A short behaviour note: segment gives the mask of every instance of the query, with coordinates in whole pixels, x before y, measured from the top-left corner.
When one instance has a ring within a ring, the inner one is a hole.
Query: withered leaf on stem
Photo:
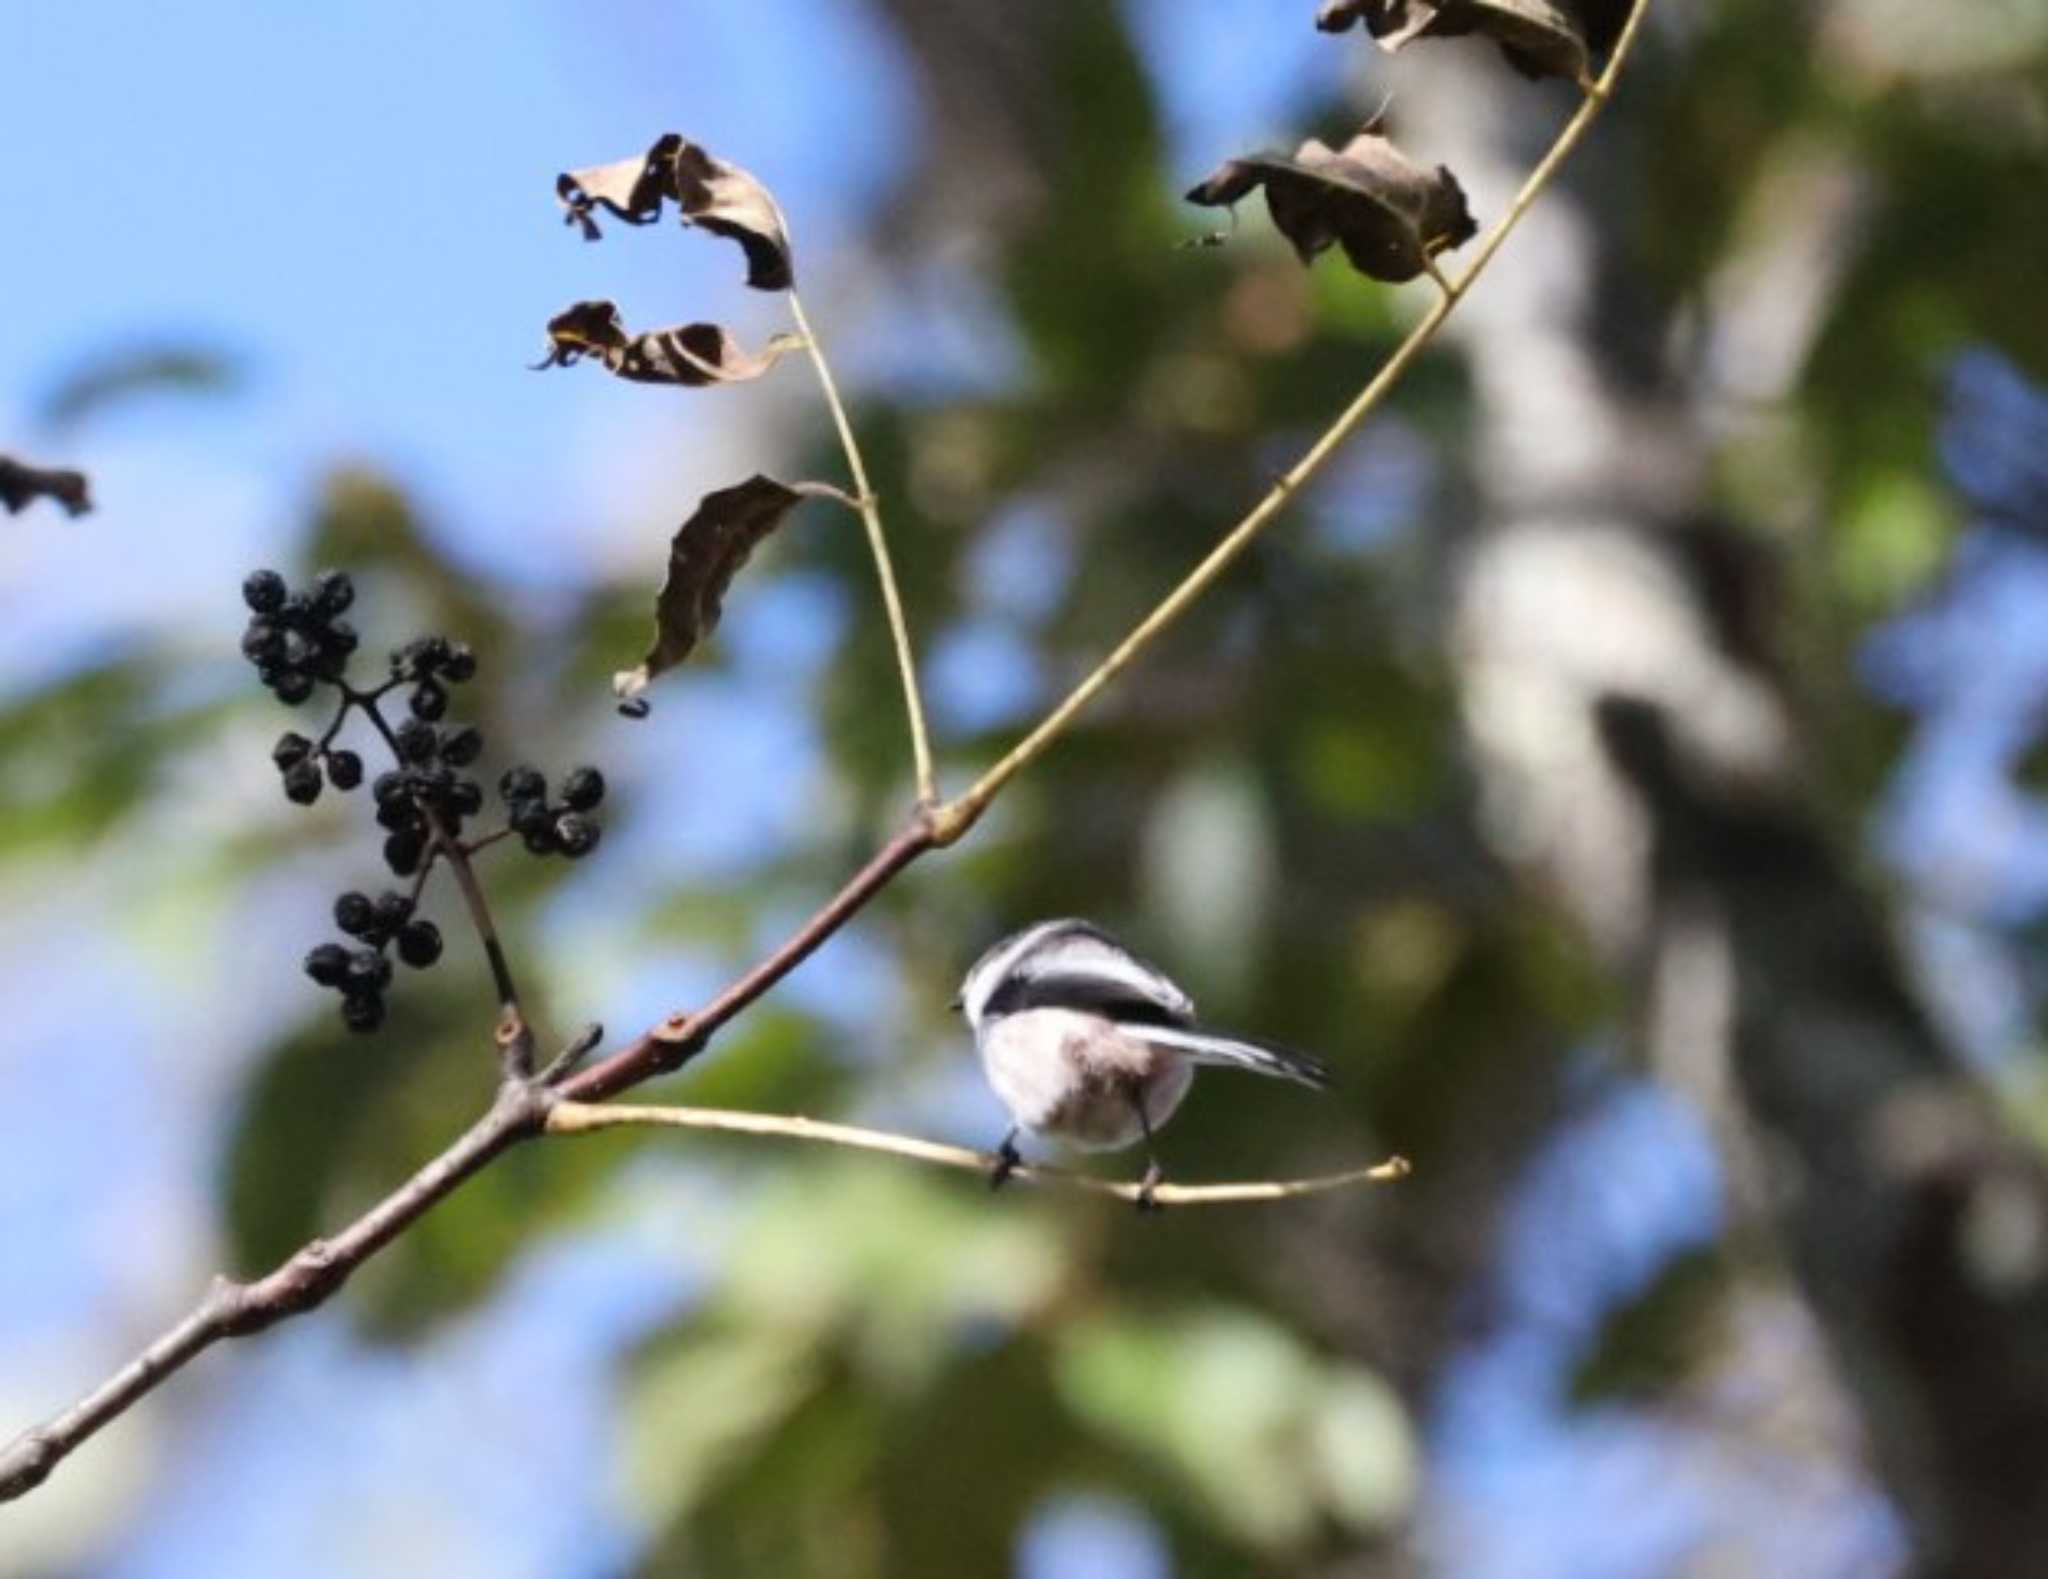
[[[1373,278],[1395,284],[1416,277],[1436,253],[1461,245],[1477,232],[1462,189],[1447,167],[1427,171],[1401,153],[1375,126],[1369,126],[1338,151],[1311,137],[1292,155],[1254,155],[1228,161],[1186,194],[1189,201],[1208,206],[1230,206],[1263,185],[1272,219],[1305,264],[1332,245],[1339,245],[1355,268]]]
[[[1610,49],[1626,18],[1627,0],[1323,0],[1315,24],[1326,32],[1342,32],[1361,22],[1383,50],[1393,51],[1418,38],[1479,34],[1492,38],[1515,69],[1532,78],[1554,76],[1578,81],[1590,73],[1594,56]]]
[[[38,468],[0,454],[0,501],[10,514],[20,513],[36,498],[50,498],[74,518],[92,509],[87,476],[75,470]]]
[[[578,302],[549,320],[547,330],[551,349],[534,370],[573,365],[586,356],[595,357],[616,376],[632,381],[693,387],[758,379],[783,356],[803,344],[798,336],[774,336],[759,353],[747,353],[729,331],[715,323],[697,322],[631,335],[627,331],[614,304],[604,300]]]
[[[793,259],[784,216],[769,190],[745,170],[711,156],[705,149],[673,132],[663,135],[641,156],[563,173],[557,178],[557,194],[565,210],[565,223],[578,224],[587,240],[598,240],[601,233],[593,216],[599,207],[628,224],[646,224],[658,219],[663,201],[676,203],[682,221],[736,241],[746,254],[749,285],[762,290],[786,290],[793,284]]]
[[[642,694],[655,677],[679,663],[718,625],[728,585],[759,543],[778,528],[789,511],[806,497],[830,495],[836,491],[814,484],[788,485],[759,473],[740,484],[708,493],[672,537],[667,577],[657,598],[655,638],[639,667],[614,675],[614,691],[625,705],[639,711],[646,709]]]

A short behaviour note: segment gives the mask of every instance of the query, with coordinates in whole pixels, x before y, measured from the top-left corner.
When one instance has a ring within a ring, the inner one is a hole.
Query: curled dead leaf
[[[697,322],[629,335],[614,304],[606,300],[580,301],[550,319],[546,327],[551,349],[534,370],[573,365],[586,356],[595,357],[616,376],[633,381],[693,387],[750,380],[764,375],[786,353],[803,345],[799,336],[774,336],[759,353],[747,353],[727,329],[714,323]]]
[[[745,170],[715,158],[699,145],[670,132],[637,157],[559,174],[555,188],[565,211],[565,223],[578,224],[587,240],[598,240],[601,234],[593,214],[600,208],[628,224],[646,224],[658,219],[663,201],[675,202],[682,220],[739,243],[748,261],[747,284],[762,290],[786,290],[793,285],[793,259],[784,216],[769,190]]]
[[[645,714],[644,691],[655,677],[679,663],[718,625],[728,585],[758,545],[778,528],[790,510],[808,496],[841,497],[836,490],[817,484],[788,485],[759,473],[740,484],[703,495],[695,512],[679,527],[671,540],[668,573],[656,601],[656,636],[638,667],[614,675],[613,686],[624,710]]]
[[[1316,25],[1326,32],[1341,32],[1361,23],[1384,51],[1396,51],[1417,38],[1479,34],[1492,38],[1515,69],[1532,78],[1555,76],[1578,81],[1590,75],[1593,59],[1610,49],[1627,17],[1627,0],[1326,0],[1317,13]]]
[[[1374,279],[1396,283],[1415,278],[1438,252],[1460,246],[1477,232],[1461,187],[1446,166],[1431,171],[1412,162],[1372,125],[1337,151],[1311,137],[1292,156],[1269,154],[1230,160],[1186,194],[1189,201],[1208,206],[1231,206],[1262,185],[1274,223],[1294,246],[1304,265],[1335,243],[1355,268]]]
[[[39,468],[0,454],[0,502],[10,514],[20,513],[36,498],[48,498],[60,505],[69,516],[77,517],[92,509],[88,478],[76,470]]]

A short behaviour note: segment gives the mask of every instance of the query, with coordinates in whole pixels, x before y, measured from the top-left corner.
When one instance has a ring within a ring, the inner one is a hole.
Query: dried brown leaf
[[[638,668],[614,675],[614,691],[626,706],[644,711],[643,693],[655,677],[679,663],[718,625],[728,585],[761,541],[777,529],[788,512],[809,494],[831,491],[811,485],[787,485],[759,473],[740,484],[706,494],[672,538],[667,576],[656,601],[656,636]]]
[[[765,290],[785,290],[793,285],[793,261],[786,221],[770,191],[745,170],[718,159],[678,134],[668,133],[639,157],[562,173],[557,180],[557,194],[565,209],[565,222],[578,225],[588,241],[600,238],[593,211],[602,208],[625,223],[646,224],[658,219],[663,201],[675,202],[682,220],[738,242],[748,261],[748,285]]]
[[[1372,278],[1396,283],[1416,277],[1438,252],[1459,246],[1477,232],[1461,188],[1447,167],[1430,171],[1412,162],[1374,127],[1367,127],[1338,151],[1311,137],[1292,155],[1255,155],[1229,161],[1186,194],[1189,201],[1210,206],[1231,206],[1262,185],[1274,223],[1294,246],[1304,265],[1335,243],[1355,267]]]
[[[36,498],[50,498],[74,518],[92,509],[87,476],[75,470],[38,468],[0,454],[0,501],[10,514],[20,513]]]
[[[758,353],[747,353],[727,329],[714,323],[697,322],[631,335],[626,329],[614,304],[604,300],[578,302],[548,321],[549,352],[535,370],[573,365],[586,356],[595,357],[616,376],[632,381],[693,387],[750,380],[764,375],[788,352],[802,346],[797,336],[776,336]]]
[[[1324,0],[1315,22],[1323,31],[1340,32],[1362,23],[1381,48],[1391,52],[1418,38],[1478,34],[1492,38],[1515,68],[1531,78],[1554,76],[1578,81],[1590,73],[1593,57],[1610,48],[1626,17],[1627,5],[1611,0]]]

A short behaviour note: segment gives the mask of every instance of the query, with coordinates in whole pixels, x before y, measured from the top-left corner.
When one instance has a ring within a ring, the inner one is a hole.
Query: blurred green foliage
[[[530,1148],[498,1164],[389,1250],[349,1299],[378,1330],[401,1335],[488,1295],[511,1258],[600,1199],[626,1158],[705,1166],[730,1186],[730,1208],[671,1226],[714,1275],[622,1381],[626,1498],[655,1535],[645,1570],[733,1576],[979,1574],[1005,1570],[1022,1520],[1049,1494],[1096,1487],[1133,1497],[1161,1522],[1183,1575],[1307,1572],[1403,1520],[1418,1486],[1417,1410],[1448,1357],[1506,1182],[1549,1130],[1566,1052],[1612,1024],[1618,997],[1569,930],[1506,881],[1483,834],[1429,592],[1473,492],[1469,389],[1452,353],[1437,351],[1402,390],[1395,419],[1434,455],[1436,481],[1374,546],[1334,543],[1312,525],[1359,502],[1322,486],[1093,710],[962,848],[933,860],[855,923],[903,981],[869,1034],[774,999],[661,1096],[816,1113],[856,1111],[965,1061],[964,1036],[937,1012],[957,971],[999,931],[1044,914],[1087,914],[1184,966],[1212,1013],[1323,1052],[1341,1073],[1331,1098],[1206,1079],[1166,1140],[1168,1162],[1191,1176],[1296,1172],[1402,1149],[1418,1164],[1410,1186],[1288,1213],[1140,1223],[1094,1204],[986,1197],[969,1181],[799,1148],[610,1140]],[[1120,10],[1097,0],[1063,7],[1041,65],[1046,125],[1031,152],[1048,195],[1005,233],[987,285],[1026,355],[1023,377],[993,394],[861,389],[856,410],[924,652],[993,628],[1028,646],[1042,705],[1108,647],[1352,393],[1405,323],[1405,299],[1326,262],[1307,277],[1251,211],[1228,248],[1175,250],[1201,221],[1178,211],[1150,80]],[[1859,817],[1896,742],[1896,726],[1841,684],[1853,642],[1943,565],[1958,514],[1932,478],[1933,380],[1954,350],[1980,339],[2048,374],[2048,321],[2035,304],[2042,171],[2042,31],[2015,20],[2016,53],[1953,74],[1920,74],[1876,33],[1876,6],[1735,2],[1688,10],[1654,40],[1574,187],[1615,236],[1660,333],[1673,333],[1773,217],[1750,211],[1772,170],[1804,160],[1843,169],[1866,193],[1777,429],[1734,435],[1715,459],[1719,498],[1792,566],[1791,618],[1830,709],[1823,766]],[[382,1039],[354,1042],[317,1006],[251,1069],[223,1166],[222,1201],[237,1266],[256,1269],[387,1189],[445,1142],[488,1093],[483,980],[472,967],[409,988]],[[809,697],[827,780],[807,835],[711,885],[657,893],[602,925],[734,963],[841,879],[904,806],[906,759],[892,663],[858,532],[787,531],[734,588],[742,601],[778,574],[821,578],[859,611]],[[601,684],[642,642],[652,585],[588,584],[536,615],[454,560],[390,480],[350,465],[313,506],[303,557],[360,571],[395,626],[460,631],[484,657],[476,721],[547,748],[608,723]],[[171,701],[161,654],[128,654],[0,707],[0,858],[81,850],[142,809],[180,751],[259,712],[259,699]],[[1609,1320],[1577,1395],[1647,1402],[1683,1370],[1726,1264],[1707,1254],[1680,1262]],[[975,569],[992,524],[1027,505],[1046,521],[1053,598],[1015,607]],[[534,949],[560,871],[506,862],[494,877],[516,958]],[[944,734],[943,772],[957,789],[1012,732],[1009,725]],[[839,475],[821,412],[789,474]],[[528,972],[549,1022],[606,1012],[562,997]],[[1356,104],[1301,103],[1299,124],[1358,118]],[[685,708],[658,709],[646,729],[683,731]]]

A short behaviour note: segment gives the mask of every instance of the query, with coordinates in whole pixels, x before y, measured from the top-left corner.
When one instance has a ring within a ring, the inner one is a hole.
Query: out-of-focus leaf
[[[1495,39],[1510,64],[1531,78],[1554,76],[1577,80],[1589,73],[1593,58],[1611,46],[1626,18],[1627,6],[1606,0],[1390,0],[1324,0],[1315,23],[1326,32],[1342,32],[1361,22],[1383,50],[1395,51],[1417,38],[1479,34]]]
[[[726,589],[757,546],[807,494],[827,491],[811,484],[787,485],[759,473],[740,484],[704,495],[696,511],[678,529],[671,542],[669,570],[656,602],[656,636],[640,666],[614,675],[613,687],[622,702],[643,706],[642,695],[654,677],[681,662],[718,624]]]
[[[1054,1375],[1070,1406],[1098,1428],[1171,1464],[1202,1508],[1239,1537],[1269,1549],[1306,1543],[1326,1516],[1358,1528],[1380,1527],[1403,1512],[1415,1489],[1415,1448],[1404,1412],[1386,1384],[1362,1368],[1320,1361],[1277,1324],[1247,1312],[1210,1309],[1149,1319],[1126,1315],[1077,1324],[1064,1336]]]
[[[0,501],[10,514],[17,514],[36,498],[50,498],[74,518],[92,509],[88,480],[84,474],[75,470],[39,468],[0,454]]]
[[[788,352],[802,346],[797,336],[774,336],[759,354],[746,352],[729,330],[715,323],[697,322],[630,335],[615,305],[606,299],[578,302],[549,320],[547,331],[551,349],[535,370],[573,365],[585,356],[595,357],[616,376],[632,381],[693,387],[753,380],[765,374]]]
[[[1312,137],[1292,155],[1264,154],[1229,160],[1186,194],[1191,203],[1229,207],[1262,185],[1273,220],[1306,265],[1331,245],[1339,245],[1354,267],[1370,277],[1395,284],[1416,277],[1436,253],[1460,246],[1477,232],[1462,189],[1446,166],[1429,171],[1407,159],[1373,124],[1336,151]]]
[[[219,706],[166,707],[156,683],[172,668],[160,654],[144,653],[69,676],[0,708],[0,858],[48,847],[85,848],[147,804],[169,761],[199,736]]]
[[[680,1341],[662,1347],[639,1367],[628,1395],[626,1415],[626,1495],[637,1519],[656,1529],[687,1518],[721,1477],[735,1473],[823,1382],[819,1358],[785,1331],[720,1325],[688,1332]]]
[[[684,224],[693,224],[739,243],[748,258],[748,285],[765,290],[784,290],[793,286],[793,262],[785,218],[769,190],[749,173],[710,155],[704,148],[673,133],[665,134],[642,156],[564,173],[557,178],[557,194],[565,209],[565,222],[578,225],[588,241],[601,237],[592,212],[600,206],[626,223],[647,224],[658,218],[663,200],[675,202]]]
[[[231,390],[241,378],[236,361],[216,351],[181,345],[158,345],[127,348],[85,364],[61,379],[40,403],[39,418],[51,429],[65,429],[135,396],[161,391],[214,394]]]
[[[345,1030],[316,989],[307,984],[307,998],[323,1011],[274,1048],[244,1085],[224,1153],[223,1216],[232,1267],[245,1275],[267,1270],[327,1226],[324,1210],[338,1174],[359,1140],[359,1130],[411,1051],[395,1036],[358,1037]]]

